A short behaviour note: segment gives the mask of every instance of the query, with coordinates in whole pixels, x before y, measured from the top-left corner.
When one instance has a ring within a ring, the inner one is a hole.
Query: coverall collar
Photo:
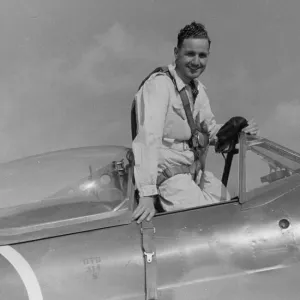
[[[189,84],[185,84],[181,78],[180,78],[175,69],[175,63],[168,65],[168,68],[171,74],[175,80],[176,85],[179,92]],[[194,81],[198,90],[201,85],[204,87],[201,82],[197,79],[194,80]]]

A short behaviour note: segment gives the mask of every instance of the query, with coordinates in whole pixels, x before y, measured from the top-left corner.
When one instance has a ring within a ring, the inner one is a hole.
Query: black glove
[[[248,126],[248,123],[246,119],[242,117],[237,116],[232,118],[223,125],[220,129],[216,135],[218,139],[216,144],[215,146],[215,150],[217,153],[224,152],[226,148],[229,148],[226,152],[230,151],[235,146],[238,141],[239,134],[242,130],[244,128]]]

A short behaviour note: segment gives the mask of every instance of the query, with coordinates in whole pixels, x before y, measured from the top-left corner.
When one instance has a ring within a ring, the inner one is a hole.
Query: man
[[[195,123],[208,133],[210,143],[214,143],[218,131],[222,125],[216,123],[214,116],[211,111],[210,104],[203,85],[197,78],[205,71],[209,54],[211,41],[204,26],[199,23],[193,22],[181,29],[178,35],[177,47],[174,48],[175,64],[167,66],[172,78],[161,72],[154,73],[144,82],[135,96],[135,101],[138,132],[133,141],[132,147],[135,160],[135,167],[134,172],[136,184],[139,194],[139,203],[133,214],[133,218],[139,223],[146,219],[151,220],[155,213],[154,201],[156,195],[160,194],[161,204],[164,210],[169,211],[209,204],[224,200],[220,194],[214,192],[213,176],[205,175],[204,187],[199,188],[199,180],[193,180],[191,174],[183,172],[170,177],[157,186],[157,179],[165,170],[183,166],[192,166],[195,160],[195,156],[188,142],[191,136],[191,131],[180,95],[181,90],[185,89]],[[257,134],[258,129],[256,123],[250,121],[244,131],[250,134]],[[225,195],[225,201],[229,196]]]

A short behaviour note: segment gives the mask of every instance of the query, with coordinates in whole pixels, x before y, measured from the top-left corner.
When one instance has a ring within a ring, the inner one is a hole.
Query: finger
[[[257,125],[255,124],[252,124],[248,125],[248,126],[244,128],[244,132],[248,133],[253,131],[257,131]]]
[[[141,214],[143,212],[140,212],[136,213],[133,215],[132,216],[132,220],[136,220]]]
[[[136,219],[138,217],[144,212],[145,208],[143,206],[139,205],[135,210],[133,213],[133,216],[132,214],[133,219]]]
[[[142,215],[140,217],[137,222],[138,224],[142,222],[143,220],[144,222],[144,220],[147,216],[149,213],[149,211],[147,210],[145,211],[144,211]]]
[[[242,131],[246,133],[250,133],[249,132],[251,129],[252,128],[248,126],[248,127],[243,128]]]
[[[153,218],[155,214],[155,210],[152,210],[154,211],[150,212],[149,217],[148,215],[147,221],[149,221]]]
[[[257,130],[256,129],[252,129],[247,132],[247,133],[251,135],[256,135],[257,134]]]
[[[141,209],[139,204],[134,211],[132,215],[134,219],[139,213]]]

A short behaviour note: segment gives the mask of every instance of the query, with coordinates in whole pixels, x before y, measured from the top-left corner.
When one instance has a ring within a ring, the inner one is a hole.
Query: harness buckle
[[[147,262],[150,263],[152,262],[152,259],[154,255],[154,252],[148,253],[149,252],[144,252],[144,254],[146,257]]]

